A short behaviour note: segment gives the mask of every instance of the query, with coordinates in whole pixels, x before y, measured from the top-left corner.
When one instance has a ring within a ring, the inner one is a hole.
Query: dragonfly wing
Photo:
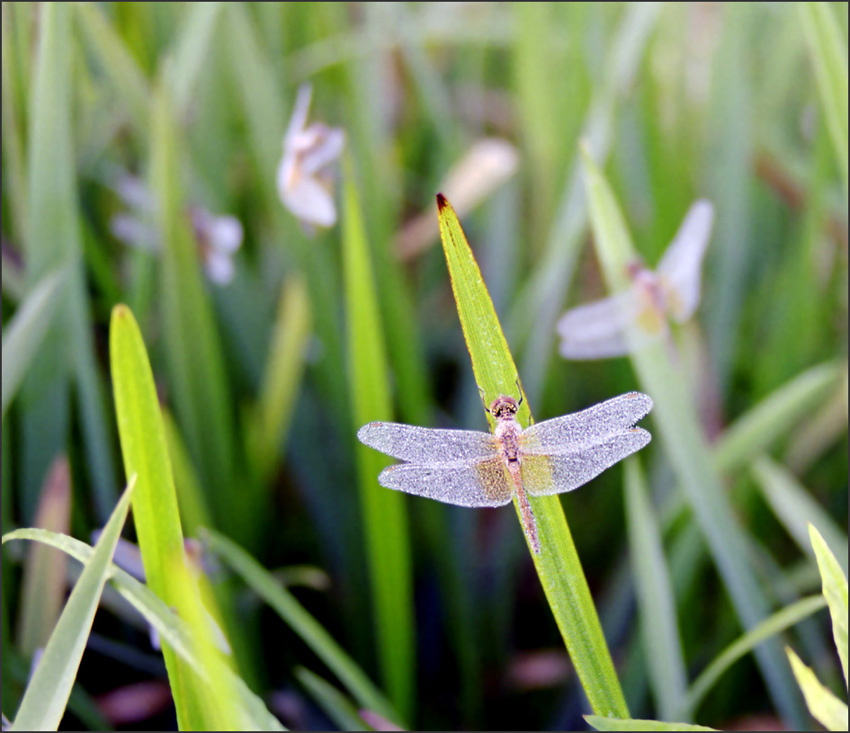
[[[604,299],[579,306],[571,309],[562,316],[557,325],[558,332],[561,337],[560,351],[563,356],[570,359],[590,359],[605,358],[626,355],[630,349],[626,340],[625,331],[629,324],[634,322],[642,307],[633,289],[624,292]]]
[[[714,213],[712,204],[705,200],[699,200],[692,205],[674,238],[658,264],[657,273],[664,284],[671,314],[679,322],[685,322],[696,310],[700,297],[700,282],[702,263],[709,240],[713,223]]]
[[[651,436],[647,431],[639,428],[632,428],[591,446],[560,454],[524,455],[521,466],[523,486],[527,493],[535,496],[557,494],[573,490],[586,483],[617,462],[640,449],[650,442]]]
[[[497,452],[497,441],[491,434],[480,431],[433,429],[395,423],[373,422],[362,427],[357,434],[358,439],[365,444],[395,458],[426,466],[430,465],[439,466],[449,463],[467,463],[493,457]]]
[[[491,507],[504,505],[511,501],[513,493],[511,478],[503,459],[498,457],[470,464],[421,465],[414,463],[402,464],[388,467],[378,477],[379,483],[385,487],[459,506],[474,507]]]
[[[651,398],[642,393],[630,392],[611,399],[579,412],[536,423],[520,434],[520,449],[524,455],[533,454],[563,454],[570,455],[605,443],[612,438],[628,433],[633,425],[650,411],[653,404]]]

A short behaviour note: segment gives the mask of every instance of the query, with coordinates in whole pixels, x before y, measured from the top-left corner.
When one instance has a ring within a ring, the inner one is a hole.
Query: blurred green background
[[[186,535],[207,523],[237,542],[283,582],[392,699],[409,723],[422,729],[582,728],[588,709],[510,509],[472,511],[405,496],[400,510],[410,532],[389,530],[411,604],[414,645],[406,650],[404,618],[388,630],[375,623],[370,586],[381,569],[368,542],[359,486],[350,332],[352,312],[341,247],[349,209],[334,226],[310,232],[282,203],[275,185],[283,138],[300,84],[313,84],[310,119],[345,130],[346,148],[335,178],[354,185],[369,252],[389,370],[373,377],[390,390],[395,420],[434,427],[486,428],[439,243],[434,195],[441,189],[455,204],[501,321],[536,420],[562,415],[641,387],[627,358],[569,363],[558,355],[555,321],[569,307],[606,294],[589,227],[578,141],[584,139],[614,188],[638,252],[653,267],[695,199],[710,199],[717,216],[703,271],[703,298],[694,320],[673,330],[678,368],[686,375],[703,432],[735,456],[718,470],[749,546],[740,563],[751,568],[773,611],[820,587],[799,521],[824,519],[847,553],[847,4],[818,4],[843,62],[843,80],[822,70],[831,57],[801,3],[149,3],[74,3],[45,25],[45,3],[2,4],[3,528],[44,525],[86,540],[105,523],[124,483],[110,385],[107,326],[113,305],[127,303],[141,326],[163,405],[171,417],[172,454]],[[562,500],[633,718],[661,716],[637,616],[620,465]],[[689,507],[684,505],[663,444],[655,440],[642,453],[670,575],[686,674],[691,681],[742,629]],[[93,725],[95,701],[110,725],[173,728],[161,658],[127,614],[101,612],[96,620],[66,726]],[[299,664],[329,676],[307,645],[219,565],[209,575],[230,593],[238,671],[288,727],[327,728],[327,709],[295,674]],[[65,593],[66,569],[47,555],[40,592],[30,591],[20,557],[3,548],[3,712],[15,711],[34,651],[48,636]],[[727,671],[695,716],[701,724],[740,729],[779,725],[779,715],[750,656]],[[211,282],[204,267],[209,247],[189,214],[200,209],[237,218],[245,234],[228,283]],[[833,687],[841,678],[823,613],[785,637]],[[399,674],[388,677],[378,649],[392,647],[400,633]],[[142,232],[130,247],[115,220],[130,214]],[[54,494],[47,476],[64,456],[70,468]],[[37,289],[56,271],[63,279],[45,294]],[[158,130],[164,115],[174,133],[165,143]],[[172,238],[191,245],[172,250],[155,242]],[[126,188],[133,180],[142,193],[135,203]]]

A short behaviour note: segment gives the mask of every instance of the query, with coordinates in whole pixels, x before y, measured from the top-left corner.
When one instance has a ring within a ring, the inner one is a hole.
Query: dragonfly
[[[632,284],[629,289],[613,296],[576,307],[566,312],[558,322],[557,330],[561,337],[560,352],[565,358],[579,360],[624,356],[631,348],[639,348],[669,334],[668,318],[682,324],[691,317],[699,304],[701,270],[713,223],[713,205],[705,200],[699,200],[692,205],[677,233],[653,272],[637,261],[629,266],[629,274]],[[626,337],[626,330],[633,326],[630,341]]]
[[[535,555],[541,552],[535,520],[528,498],[568,492],[588,482],[607,468],[648,444],[651,438],[649,432],[634,425],[652,409],[652,400],[645,393],[629,392],[579,412],[539,422],[523,430],[516,417],[521,402],[509,395],[500,395],[486,409],[495,420],[493,433],[470,430],[434,429],[389,422],[373,422],[361,427],[356,436],[362,443],[404,462],[387,468],[377,478],[383,487],[464,507],[495,507],[508,504],[516,496],[524,529]]]

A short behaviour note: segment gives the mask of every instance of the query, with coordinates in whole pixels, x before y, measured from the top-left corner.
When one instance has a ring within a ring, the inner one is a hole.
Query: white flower
[[[201,206],[190,206],[188,211],[200,257],[208,278],[217,285],[226,285],[232,278],[234,273],[233,256],[241,245],[243,238],[243,229],[240,221],[231,216],[215,216]],[[114,215],[110,222],[110,230],[114,236],[128,245],[152,252],[159,252],[161,244],[154,223],[156,204],[150,191],[141,179],[128,175],[121,175],[112,187],[131,211]]]
[[[338,218],[331,190],[332,184],[331,164],[341,155],[345,142],[345,134],[341,128],[332,128],[321,123],[306,124],[312,93],[312,86],[304,84],[299,89],[293,113],[283,140],[284,153],[277,172],[277,188],[282,202],[308,230],[311,226],[332,227]]]
[[[701,200],[691,206],[679,230],[654,271],[636,263],[628,268],[633,283],[627,291],[571,309],[558,321],[557,330],[561,337],[560,353],[566,358],[580,360],[621,356],[627,354],[630,346],[639,347],[656,340],[669,332],[668,318],[683,323],[691,317],[699,304],[701,269],[713,222],[713,207],[709,201]],[[626,329],[633,326],[632,339],[626,340]]]

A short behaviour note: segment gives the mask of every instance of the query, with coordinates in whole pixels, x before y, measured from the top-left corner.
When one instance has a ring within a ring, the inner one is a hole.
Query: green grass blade
[[[624,720],[615,718],[592,715],[584,716],[586,721],[597,730],[604,731],[712,731],[717,729],[702,726],[683,723],[668,723],[660,721],[632,719]]]
[[[147,586],[113,564],[111,570],[110,582],[124,599],[144,617],[145,621],[155,629],[163,642],[171,647],[201,678],[207,673],[196,653],[191,631],[187,623],[173,611]],[[3,542],[20,539],[40,542],[63,551],[84,564],[88,564],[92,556],[92,549],[89,545],[70,537],[39,529],[20,529],[4,535]],[[232,675],[231,684],[237,689],[241,703],[253,722],[251,729],[262,730],[284,730],[279,722],[268,710],[260,698],[250,691],[241,679],[225,667],[214,672],[223,675]]]
[[[193,93],[198,80],[208,61],[218,19],[223,7],[221,2],[192,4],[187,7],[187,16],[173,53],[173,62],[168,70],[170,86],[175,106],[181,118],[185,117],[193,100]]]
[[[836,362],[828,362],[806,370],[763,399],[755,406],[730,425],[718,439],[712,449],[715,465],[721,473],[732,474],[746,465],[754,458],[797,425],[802,417],[814,410],[834,388],[843,372],[843,366]]]
[[[815,76],[821,103],[826,119],[836,156],[838,166],[843,179],[845,195],[848,189],[848,68],[846,40],[829,4],[821,2],[805,2],[798,5],[804,32],[815,69]]]
[[[180,610],[181,576],[173,568],[181,567],[184,559],[183,538],[171,468],[153,377],[141,334],[131,312],[122,304],[113,309],[110,330],[110,360],[118,426],[126,474],[138,476],[138,485],[133,504],[134,521],[148,585],[167,604]],[[199,730],[205,728],[204,705],[193,674],[168,645],[164,644],[163,651],[181,730]]]
[[[295,671],[295,676],[337,726],[344,731],[366,731],[371,730],[360,717],[358,711],[350,701],[332,685],[322,678],[304,667],[297,667]]]
[[[232,401],[224,367],[224,360],[210,300],[204,288],[196,247],[185,210],[181,170],[181,143],[168,93],[160,86],[153,95],[151,131],[152,154],[151,187],[157,194],[158,227],[163,245],[162,262],[162,306],[169,384],[177,418],[203,484],[209,493],[217,524],[244,540],[251,535],[250,516],[257,508],[248,497],[234,490],[235,442],[231,410]]]
[[[822,596],[811,596],[798,601],[775,613],[731,644],[700,674],[690,687],[682,707],[678,715],[688,717],[694,715],[705,696],[730,666],[739,659],[750,652],[767,639],[795,625],[824,607],[826,604]]]
[[[842,558],[845,564],[841,567],[846,571],[848,538],[834,520],[814,499],[800,482],[782,466],[763,455],[754,462],[751,469],[765,499],[780,521],[804,553],[814,555],[808,527],[809,523],[819,528],[828,546],[836,556]]]
[[[405,495],[379,487],[376,476],[390,461],[384,456],[358,443],[356,450],[362,509],[373,601],[374,625],[383,681],[396,708],[405,719],[411,719],[414,697],[414,640],[411,565]],[[352,410],[354,430],[371,421],[392,419],[392,412],[387,374],[387,363],[367,240],[353,179],[347,174],[345,184],[343,219],[343,260]]]
[[[672,720],[681,706],[687,685],[687,679],[676,614],[675,601],[658,525],[652,508],[645,477],[638,458],[632,457],[625,461],[626,520],[629,533],[629,544],[639,610],[641,631],[659,717]]]
[[[398,713],[366,675],[331,636],[286,588],[239,546],[218,533],[208,530],[203,533],[205,541],[209,548],[228,564],[254,591],[261,598],[273,608],[280,616],[302,639],[339,679],[348,691],[358,702],[360,706],[377,712],[390,720],[399,720]]]
[[[832,620],[834,641],[840,658],[846,686],[848,677],[848,582],[838,562],[818,530],[810,523],[809,528],[812,546],[815,552],[823,586],[823,595],[826,599],[829,607]]]
[[[627,719],[628,712],[583,571],[558,496],[529,498],[537,523],[541,552],[532,556],[549,604],[593,710]],[[442,241],[462,328],[471,359],[476,382],[482,391],[482,398],[487,404],[501,394],[516,395],[519,376],[482,277],[456,216],[448,203],[441,196],[438,200]],[[520,407],[517,419],[524,428],[531,422],[530,408],[526,399]]]
[[[104,529],[103,533],[71,594],[60,618],[28,685],[11,730],[57,730],[63,716],[77,673],[104,585],[109,575],[111,560],[129,510],[135,479],[131,479],[129,485]]]
[[[631,361],[643,389],[655,402],[653,414],[662,442],[685,495],[706,539],[712,556],[729,594],[741,624],[745,630],[752,629],[768,615],[769,603],[747,561],[749,556],[745,536],[735,517],[710,455],[681,372],[674,368],[662,342],[649,347],[632,349]],[[585,151],[586,181],[596,247],[610,292],[622,292],[628,288],[627,267],[636,257],[618,205],[603,175],[589,155]],[[796,689],[778,643],[769,641],[756,652],[759,665],[777,708],[791,720],[801,719],[802,713]],[[634,336],[630,329],[626,335],[630,341]]]
[[[4,353],[2,376],[2,415],[4,416],[8,406],[18,389],[53,320],[57,304],[60,300],[67,277],[66,271],[60,269],[44,277],[26,298],[17,312],[4,331],[2,347]]]
[[[833,731],[848,731],[848,707],[846,703],[841,701],[826,687],[819,681],[813,671],[801,661],[797,655],[790,648],[786,648],[786,652],[799,685],[804,695],[807,705],[812,716],[828,730]]]
[[[267,480],[279,457],[292,417],[298,390],[305,364],[305,352],[311,332],[311,318],[309,297],[303,280],[291,276],[283,285],[272,335],[272,342],[255,411],[247,432],[246,448],[262,481]]]
[[[117,95],[123,102],[135,131],[145,139],[150,120],[151,89],[144,73],[130,50],[100,7],[96,4],[80,2],[74,4],[79,26],[92,54],[107,77]]]
[[[10,230],[21,245],[25,246],[27,241],[25,230],[28,210],[27,193],[22,116],[18,101],[19,97],[18,91],[20,74],[18,67],[20,63],[14,49],[13,36],[22,34],[16,23],[10,6],[2,5],[2,36],[0,48],[2,55],[2,92],[2,146],[4,166],[4,178],[10,198]],[[6,267],[3,271],[4,292],[6,289]]]

